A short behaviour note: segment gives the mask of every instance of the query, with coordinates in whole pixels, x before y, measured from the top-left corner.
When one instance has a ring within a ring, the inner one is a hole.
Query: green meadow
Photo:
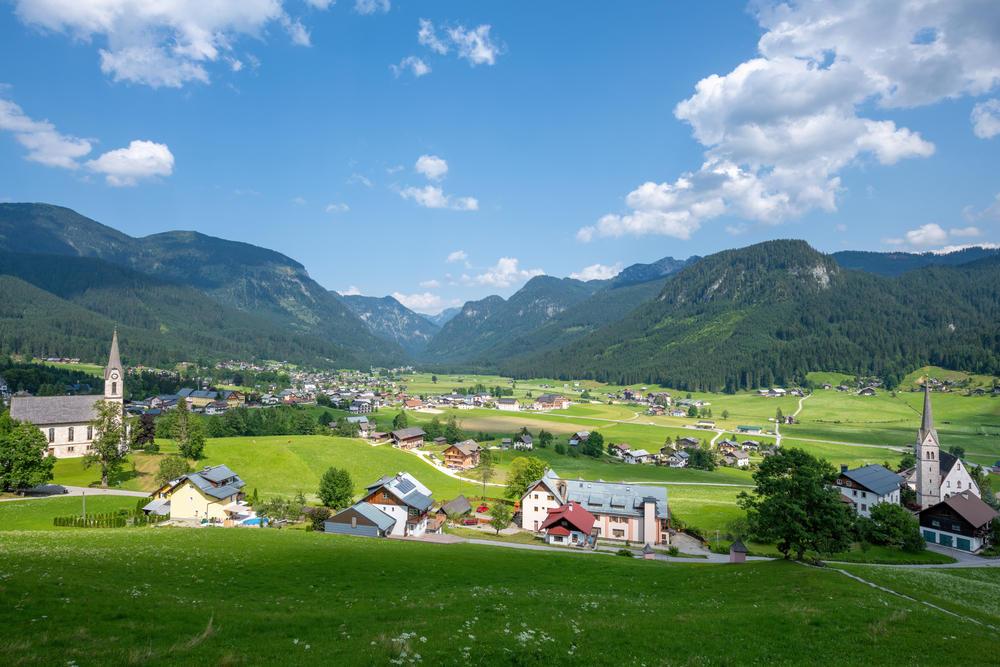
[[[35,530],[56,530],[65,531],[82,530],[77,528],[53,528],[53,517],[81,516],[85,507],[87,515],[114,512],[120,509],[134,510],[140,498],[126,496],[94,495],[83,497],[59,496],[41,499],[29,499],[0,502],[0,531]]]
[[[672,564],[609,555],[528,551],[494,546],[429,544],[355,538],[287,530],[146,528],[6,533],[0,543],[0,578],[5,604],[0,605],[0,661],[4,664],[303,664],[501,664],[546,665],[580,662],[602,665],[651,664],[829,664],[831,658],[856,664],[923,664],[932,655],[936,664],[982,664],[990,661],[1000,633],[862,584],[834,571],[778,561],[740,565]],[[957,576],[985,607],[976,613],[994,616],[997,572],[964,571]]]

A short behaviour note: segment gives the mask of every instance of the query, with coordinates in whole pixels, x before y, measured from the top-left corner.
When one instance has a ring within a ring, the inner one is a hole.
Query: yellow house
[[[153,500],[142,509],[148,513],[163,515],[169,514],[171,519],[190,519],[215,523],[224,523],[244,495],[242,489],[246,484],[236,474],[225,465],[218,465],[185,475],[162,486],[152,494]]]

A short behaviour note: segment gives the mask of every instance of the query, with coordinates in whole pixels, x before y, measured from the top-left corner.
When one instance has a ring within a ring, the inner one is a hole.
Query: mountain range
[[[132,363],[160,364],[197,358],[281,359],[318,366],[359,367],[408,363],[435,370],[482,370],[524,377],[592,378],[620,382],[658,382],[683,389],[732,390],[800,379],[809,369],[875,373],[890,377],[927,363],[986,373],[1000,373],[1000,250],[971,247],[951,253],[882,253],[844,251],[825,256],[801,241],[773,241],[688,259],[667,258],[627,267],[611,279],[586,281],[537,275],[507,299],[492,295],[430,317],[413,312],[394,298],[336,294],[318,285],[300,263],[272,250],[188,231],[172,231],[136,239],[65,208],[44,204],[0,204],[0,352],[101,358],[110,328],[118,324]]]

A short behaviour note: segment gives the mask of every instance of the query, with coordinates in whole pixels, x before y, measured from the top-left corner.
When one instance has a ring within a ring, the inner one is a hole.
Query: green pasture
[[[879,447],[851,446],[783,438],[782,443],[782,448],[801,448],[816,457],[825,459],[837,467],[841,464],[847,464],[852,468],[874,463],[882,464],[887,461],[891,464],[892,470],[896,467],[902,456],[901,452]]]
[[[8,533],[0,543],[0,579],[7,604],[0,606],[0,662],[7,664],[390,664],[558,664],[582,661],[599,666],[664,662],[664,623],[670,627],[669,662],[681,664],[828,664],[832,654],[860,664],[922,664],[930,654],[956,664],[982,664],[1000,633],[875,589],[831,571],[778,561],[740,565],[673,564],[607,555],[527,551],[496,546],[444,545],[355,538],[285,530],[152,528]],[[981,587],[994,586],[995,573],[958,576]],[[726,641],[704,641],[724,627]],[[447,571],[449,584],[434,576],[413,575]]]
[[[125,496],[101,495],[92,495],[84,497],[72,496],[60,496],[0,502],[0,531],[31,530],[57,530],[61,531],[84,530],[79,528],[56,528],[52,526],[54,517],[81,516],[85,505],[87,515],[111,512],[121,509],[134,510],[140,498]]]

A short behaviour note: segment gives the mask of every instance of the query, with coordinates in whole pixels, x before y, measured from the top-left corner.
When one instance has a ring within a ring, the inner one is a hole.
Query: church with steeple
[[[15,420],[32,423],[40,428],[48,444],[48,454],[57,458],[82,457],[89,453],[95,436],[91,421],[97,416],[96,403],[101,400],[116,403],[124,412],[124,371],[120,358],[117,330],[113,335],[107,366],[104,372],[105,387],[103,395],[92,395],[33,397],[16,396],[11,399],[10,416]]]
[[[942,450],[937,432],[933,422],[930,388],[925,381],[922,421],[914,451],[917,465],[908,471],[902,471],[908,483],[916,492],[917,497],[916,502],[923,508],[929,508],[958,493],[970,491],[979,498],[981,492],[970,474],[965,463],[951,453]]]

